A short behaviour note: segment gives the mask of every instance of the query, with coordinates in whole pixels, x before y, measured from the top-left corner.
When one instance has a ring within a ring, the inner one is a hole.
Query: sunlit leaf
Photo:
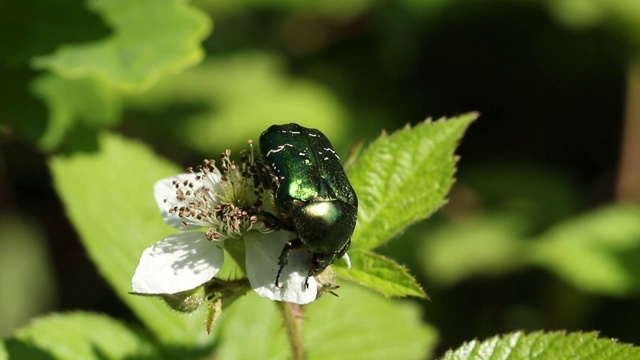
[[[526,227],[525,221],[518,215],[501,213],[499,214],[484,215],[439,225],[431,228],[420,237],[420,252],[421,266],[427,276],[442,285],[451,285],[468,277],[482,275],[488,276],[497,275],[527,263],[527,244],[521,237],[521,229]]]
[[[627,360],[640,359],[640,349],[627,344],[622,344],[612,339],[599,339],[597,333],[576,333],[552,332],[548,333],[538,332],[528,334],[517,332],[501,336],[497,336],[481,342],[476,340],[466,343],[456,350],[450,350],[440,359],[445,360],[471,360],[496,359],[525,360],[533,359],[542,360],[568,359],[577,360],[591,360],[612,359]]]
[[[76,312],[65,314],[56,314],[37,319],[28,326],[18,331],[12,338],[5,340],[4,344],[10,359],[79,359],[94,360],[136,358],[158,358],[160,354],[151,341],[138,332],[118,321],[104,315]]]
[[[640,293],[640,217],[640,208],[632,205],[611,205],[563,222],[552,228],[542,235],[536,246],[536,252],[532,254],[535,262],[553,271],[567,281],[577,287],[590,292],[618,295],[633,293]]]
[[[427,217],[445,203],[445,198],[453,182],[456,159],[454,152],[464,131],[477,116],[474,112],[454,118],[433,122],[429,120],[413,127],[408,126],[390,135],[384,134],[362,151],[358,159],[349,172],[349,178],[358,196],[359,203],[358,222],[352,241],[352,248],[357,249],[371,249],[386,241],[411,224]]]
[[[432,327],[420,321],[421,315],[416,305],[410,302],[399,300],[390,301],[374,293],[346,283],[337,290],[339,297],[328,295],[305,307],[304,315],[304,346],[309,359],[388,359],[392,358],[405,359],[425,359],[432,352],[438,335]],[[220,345],[217,354],[220,359],[255,359],[256,354],[265,359],[291,359],[290,351],[277,307],[252,293],[239,300],[225,312],[215,330],[220,332]],[[247,339],[251,339],[251,346],[247,346]]]
[[[66,78],[95,77],[120,88],[131,89],[149,86],[161,76],[179,71],[199,61],[204,54],[199,44],[208,33],[211,27],[209,20],[203,13],[182,1],[174,0],[141,0],[137,1],[117,0],[93,0],[88,3],[89,8],[101,15],[106,23],[112,27],[114,33],[105,39],[79,44],[66,44],[57,49],[53,54],[36,58],[32,64],[39,69],[48,69]]]
[[[335,266],[335,270],[340,277],[345,278],[379,292],[388,297],[402,297],[409,296],[426,297],[426,295],[420,286],[413,277],[409,274],[408,269],[400,265],[396,262],[381,255],[366,251],[351,251],[349,254],[352,265],[350,269],[343,267]]]
[[[55,186],[64,204],[67,213],[89,254],[101,273],[109,282],[116,292],[157,336],[170,344],[201,344],[212,339],[207,338],[202,325],[203,314],[197,313],[189,317],[169,310],[160,300],[131,295],[131,279],[143,250],[155,242],[177,231],[164,224],[153,197],[153,184],[158,180],[181,172],[175,166],[160,158],[142,144],[104,133],[100,138],[100,147],[97,153],[83,154],[79,153],[69,157],[61,156],[54,157],[50,163]]]
[[[48,74],[39,77],[32,84],[33,92],[47,103],[49,118],[46,131],[40,139],[40,144],[43,149],[50,150],[59,144],[70,130],[79,122],[83,122],[89,127],[96,128],[113,125],[118,119],[121,109],[121,102],[117,93],[107,86],[98,82],[92,78],[64,79],[55,75]]]
[[[255,52],[242,52],[234,55],[219,56],[193,68],[160,81],[154,88],[144,94],[134,95],[127,98],[128,107],[148,113],[148,124],[155,124],[159,119],[181,124],[170,128],[165,136],[192,148],[203,152],[216,154],[225,149],[244,145],[248,139],[258,140],[261,133],[273,124],[298,123],[303,126],[318,128],[335,143],[341,142],[345,136],[346,113],[339,101],[327,88],[316,82],[307,79],[294,77],[288,74],[282,58],[270,54]]]

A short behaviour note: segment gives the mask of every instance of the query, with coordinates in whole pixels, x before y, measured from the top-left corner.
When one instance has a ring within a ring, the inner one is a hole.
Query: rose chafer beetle
[[[260,135],[260,150],[262,155],[258,167],[266,184],[274,193],[274,201],[279,214],[265,214],[268,221],[279,227],[296,232],[298,237],[285,244],[278,261],[279,268],[274,285],[279,286],[279,278],[292,250],[305,248],[312,256],[312,263],[305,283],[308,288],[308,278],[321,272],[338,258],[344,257],[351,242],[351,236],[356,225],[358,201],[355,193],[347,178],[338,156],[326,136],[320,130],[307,128],[294,123],[283,125],[273,125]]]

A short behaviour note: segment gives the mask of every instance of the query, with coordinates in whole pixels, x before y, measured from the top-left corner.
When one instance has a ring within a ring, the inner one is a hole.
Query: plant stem
[[[303,344],[303,335],[302,331],[303,323],[302,309],[303,311],[302,305],[285,302],[278,302],[283,315],[284,325],[287,331],[293,359],[296,360],[302,360],[306,359],[306,355]]]
[[[617,192],[616,196],[618,201],[636,202],[640,202],[640,59],[633,59],[628,68],[626,104],[621,153],[618,175]]]

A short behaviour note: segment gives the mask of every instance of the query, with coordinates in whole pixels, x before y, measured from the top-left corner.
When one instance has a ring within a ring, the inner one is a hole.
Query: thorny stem
[[[282,313],[285,327],[286,328],[292,353],[292,358],[295,360],[303,360],[307,358],[303,344],[303,322],[302,309],[303,311],[302,305],[285,302],[278,302],[279,306]]]
[[[640,202],[640,59],[636,59],[628,66],[627,81],[626,108],[625,110],[621,157],[619,166],[616,196],[618,201]]]

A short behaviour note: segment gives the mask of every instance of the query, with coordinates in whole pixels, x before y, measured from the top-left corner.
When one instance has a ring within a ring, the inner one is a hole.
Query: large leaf
[[[413,302],[399,299],[391,301],[360,287],[347,284],[336,290],[340,297],[327,296],[311,304],[305,313],[305,340],[308,345],[309,359],[421,359],[428,358],[436,343],[437,335],[435,329],[421,321],[422,315],[419,306]]]
[[[435,344],[437,337],[434,329],[420,321],[421,315],[418,306],[410,302],[399,300],[390,301],[371,292],[353,285],[346,284],[337,290],[340,298],[328,295],[307,306],[304,313],[304,345],[309,359],[388,359],[392,358],[405,359],[424,359],[429,355]],[[286,359],[291,358],[281,319],[276,306],[252,293],[238,300],[229,310],[225,311],[216,330],[220,332],[220,346],[217,353],[219,359],[255,359],[257,353],[261,359]],[[246,346],[249,338],[251,346]]]
[[[632,36],[637,41],[640,34],[640,3],[628,0],[603,0],[581,1],[556,1],[550,0],[545,2],[555,15],[563,22],[570,26],[579,28],[597,25],[603,22],[610,21],[614,23],[626,33]]]
[[[371,249],[381,244],[414,222],[425,218],[445,203],[445,197],[453,183],[456,159],[454,151],[464,131],[477,116],[474,112],[447,120],[443,119],[435,122],[429,120],[413,127],[408,126],[391,135],[383,134],[364,151],[349,172],[349,178],[358,196],[359,203],[358,222],[353,238],[352,247],[356,249]]]
[[[216,350],[217,359],[253,360],[257,356],[262,359],[289,359],[286,331],[283,327],[282,319],[274,302],[257,296],[257,294],[251,292],[235,301],[233,305],[224,311],[219,321],[214,328],[214,333],[219,340]]]
[[[233,0],[196,0],[194,3],[206,9],[213,14],[220,16],[229,16],[228,14],[244,13],[247,8],[258,9],[267,9],[270,11],[301,11],[307,16],[316,16],[320,14],[324,17],[334,17],[340,19],[347,19],[355,17],[372,8],[376,1],[374,0],[331,0],[315,2],[303,2],[295,0],[245,0],[241,1]],[[294,36],[290,36],[289,41],[294,41],[298,39],[303,43],[306,39],[307,44],[299,44],[297,50],[305,50],[309,48],[314,49],[315,41],[309,44],[307,38]],[[301,21],[301,26],[308,26],[308,24]]]
[[[91,76],[125,89],[132,89],[148,86],[162,75],[179,71],[199,61],[203,55],[200,43],[210,30],[211,25],[206,15],[180,0],[93,0],[87,5],[94,11],[100,14],[113,30],[113,35],[98,41],[69,45],[63,45],[52,54],[36,58],[33,63],[36,68],[50,70],[62,76],[72,78]]]
[[[158,358],[160,354],[154,344],[138,332],[128,327],[116,320],[103,315],[77,312],[78,313],[56,314],[37,319],[25,328],[18,331],[12,338],[5,340],[4,345],[9,358],[38,360],[51,359],[78,359],[93,360],[116,359],[147,359]]]
[[[573,285],[586,291],[613,295],[640,294],[640,232],[640,207],[629,205],[611,205],[594,211],[559,224],[544,233],[536,245],[536,252],[531,253],[535,262],[553,271]]]
[[[13,332],[17,326],[21,326],[26,320],[38,314],[49,311],[54,307],[56,290],[56,277],[51,263],[50,254],[47,248],[47,239],[44,235],[42,230],[31,218],[23,218],[14,213],[6,212],[0,215],[0,275],[0,292],[2,296],[0,303],[0,337],[3,337]]]
[[[56,189],[61,197],[67,212],[90,256],[102,274],[120,296],[155,334],[169,344],[183,344],[192,345],[208,341],[202,325],[203,315],[187,316],[171,311],[159,300],[131,295],[131,279],[142,251],[150,245],[175,231],[171,228],[164,226],[152,194],[153,184],[159,179],[179,173],[179,169],[154,155],[152,151],[141,144],[108,134],[100,137],[100,151],[92,154],[76,154],[70,157],[56,156],[50,162]]]
[[[455,222],[448,222],[431,227],[419,235],[419,253],[420,265],[427,276],[443,285],[448,286],[472,276],[485,275],[498,275],[527,263],[528,259],[529,242],[524,241],[522,233],[528,226],[528,219],[519,214],[502,212],[497,212],[459,219]]]
[[[164,76],[178,72],[198,62],[204,56],[200,43],[208,33],[211,26],[206,15],[178,0],[143,0],[137,1],[115,0],[92,0],[87,6],[103,17],[105,22],[112,27],[113,34],[104,39],[74,44],[62,44],[53,54],[36,57],[32,62],[34,68],[48,70],[54,74],[43,74],[32,83],[33,92],[46,103],[49,111],[49,123],[39,142],[44,151],[57,147],[73,129],[82,128],[93,129],[113,124],[119,120],[121,115],[121,96],[123,92],[144,90]]]
[[[572,333],[556,332],[546,333],[538,332],[527,334],[516,332],[501,337],[497,336],[481,342],[476,340],[468,342],[454,351],[449,350],[441,360],[471,360],[496,359],[527,360],[531,359],[544,360],[566,359],[579,360],[598,360],[607,359],[630,360],[640,359],[640,348],[632,347],[627,344],[621,344],[612,339],[599,339],[596,333]]]
[[[0,58],[5,59],[12,65],[26,64],[35,56],[49,53],[62,43],[76,43],[89,41],[107,36],[109,32],[98,16],[94,13],[89,12],[84,5],[85,0],[59,0],[55,1],[24,0],[20,1],[4,1],[0,2],[0,51]],[[3,85],[7,85],[3,77]]]
[[[245,144],[248,139],[258,140],[259,134],[271,125],[295,122],[304,126],[320,128],[335,144],[341,142],[345,135],[346,113],[336,96],[320,83],[287,74],[284,58],[270,54],[257,52],[242,52],[232,55],[218,56],[184,72],[165,78],[147,92],[126,98],[128,107],[150,114],[146,117],[138,116],[136,120],[145,119],[151,126],[161,118],[181,125],[166,129],[166,133],[161,135],[157,132],[151,135],[168,137],[173,142],[179,142],[205,153],[217,153],[226,148],[234,149]]]
[[[39,141],[42,148],[47,150],[52,149],[60,143],[71,129],[79,122],[84,122],[87,127],[96,128],[115,124],[119,119],[121,108],[121,101],[119,95],[109,87],[91,78],[66,79],[50,74],[39,76],[32,84],[32,91],[46,102],[49,113],[49,118],[47,129]]]

